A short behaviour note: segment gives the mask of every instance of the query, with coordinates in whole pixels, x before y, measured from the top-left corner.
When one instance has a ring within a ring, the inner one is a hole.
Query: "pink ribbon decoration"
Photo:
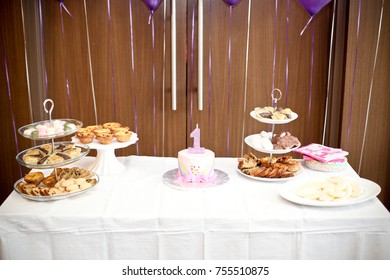
[[[212,85],[212,35],[211,37],[212,33],[213,32],[209,31],[209,39],[208,37],[209,45],[208,64],[208,74],[209,78],[208,87],[208,130],[210,133],[211,123],[211,105]],[[212,14],[212,0],[210,0],[209,3],[210,12],[209,13],[209,22],[211,26]]]
[[[64,59],[65,67],[66,81],[65,79],[66,84],[67,98],[69,114],[70,118],[72,118],[71,106],[70,101],[70,88],[68,75],[67,56],[65,45],[64,32],[63,14],[62,9],[64,9],[70,17],[74,18],[73,17],[70,13],[66,7],[63,2],[63,0],[57,0],[60,2],[59,9],[60,7],[60,12],[61,32],[61,37],[62,45],[64,48]]]
[[[350,110],[348,119],[348,123],[346,141],[346,150],[348,150],[349,139],[350,135],[350,130],[352,114],[353,101],[355,92],[355,85],[356,75],[357,63],[359,40],[360,26],[361,6],[362,2],[363,1],[359,0],[358,13],[357,27],[356,40],[355,59],[354,62],[354,69],[352,83],[352,91],[350,101]]]
[[[133,16],[132,9],[132,0],[129,0],[130,29],[130,40],[131,54],[132,76],[134,77],[134,50],[133,31],[133,25],[132,14]],[[138,121],[137,104],[137,100],[136,95],[134,90],[132,90],[133,100],[133,108],[135,124],[135,131],[137,135],[138,133]],[[139,149],[138,140],[136,143],[136,152],[138,156],[139,154]]]
[[[289,45],[289,26],[290,8],[290,0],[287,0],[287,6],[286,25],[286,56],[285,75],[285,106],[287,109],[288,99],[289,80],[289,64],[288,66],[289,61],[288,57]]]
[[[112,38],[112,25],[111,21],[110,4],[110,0],[107,0],[108,15],[109,33],[110,31],[109,37],[110,35],[110,54],[111,66],[111,70],[112,90],[112,96],[114,104],[114,119],[117,120],[117,108],[116,103],[115,86],[115,82],[114,63],[113,51]]]
[[[314,25],[312,25],[312,30],[311,49],[311,59],[310,78],[310,91],[308,107],[308,115],[307,126],[306,145],[307,145],[309,141],[310,127],[311,106],[312,104],[312,88],[314,64],[314,50],[315,34]]]
[[[194,52],[195,32],[194,33],[195,25],[195,7],[193,3],[192,9],[191,28],[191,41],[190,56],[189,79],[190,99],[190,131],[192,131],[193,113],[193,83],[194,63]]]
[[[229,29],[228,51],[228,67],[227,88],[227,141],[226,152],[226,156],[229,156],[230,152],[230,112],[231,82],[231,47],[232,27],[232,14],[233,6],[230,6]]]
[[[41,1],[42,0],[39,0],[39,21],[40,25],[41,43],[42,50],[43,56],[45,53],[44,34],[43,23],[42,8]],[[44,99],[47,99],[48,97],[48,80],[46,68],[44,63],[45,86]]]
[[[17,131],[16,127],[14,114],[12,100],[10,84],[8,68],[5,52],[5,49],[3,54],[4,60],[4,65],[6,77],[7,87],[8,98],[10,111],[11,112],[11,116],[13,128],[15,144],[16,146],[16,151],[18,155],[19,153],[19,145],[17,135]],[[20,177],[22,177],[22,170],[20,165],[19,164]]]

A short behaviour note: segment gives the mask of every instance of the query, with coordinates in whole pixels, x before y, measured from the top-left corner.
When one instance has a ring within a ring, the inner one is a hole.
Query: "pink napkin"
[[[344,151],[341,149],[337,148],[333,148],[318,144],[313,143],[307,146],[301,147],[295,150],[295,151],[311,158],[319,161],[324,163],[333,162],[342,162],[344,161],[344,157],[348,155],[348,152]]]

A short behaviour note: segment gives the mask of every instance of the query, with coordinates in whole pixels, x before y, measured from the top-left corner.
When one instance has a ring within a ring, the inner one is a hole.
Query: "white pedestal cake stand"
[[[124,148],[136,143],[138,140],[137,134],[133,132],[130,138],[127,142],[119,142],[115,139],[109,144],[100,144],[96,138],[90,143],[86,144],[91,148],[97,150],[97,154],[96,159],[88,168],[88,170],[92,171],[102,176],[106,176],[118,174],[124,172],[127,168],[115,157],[115,150],[117,149]],[[73,137],[71,142],[77,143],[81,142],[77,138],[77,137]]]

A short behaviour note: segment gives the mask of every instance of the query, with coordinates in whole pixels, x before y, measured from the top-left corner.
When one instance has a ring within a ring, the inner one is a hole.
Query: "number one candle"
[[[194,131],[191,132],[190,137],[193,138],[194,138],[194,142],[193,147],[189,147],[188,152],[194,154],[200,154],[204,153],[205,149],[206,148],[200,147],[200,130],[198,127],[198,123]]]

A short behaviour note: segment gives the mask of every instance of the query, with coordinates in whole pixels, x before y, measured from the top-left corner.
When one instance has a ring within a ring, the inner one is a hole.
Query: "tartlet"
[[[111,143],[114,136],[113,134],[109,133],[102,133],[97,135],[96,136],[96,137],[100,144],[109,144]]]
[[[120,131],[115,133],[115,136],[119,142],[127,142],[130,138],[132,134],[132,132],[131,132],[127,130],[128,131]]]
[[[103,124],[103,128],[108,128],[106,129],[115,130],[113,129],[117,128],[121,127],[121,124],[117,122],[108,122]]]

